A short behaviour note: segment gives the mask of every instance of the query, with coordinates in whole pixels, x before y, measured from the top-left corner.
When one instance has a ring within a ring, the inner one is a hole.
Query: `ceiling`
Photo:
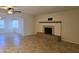
[[[79,7],[73,6],[75,7],[71,6],[14,6],[14,9],[17,10],[22,11],[22,13],[26,13],[26,14],[35,16],[48,13],[59,12],[59,11],[68,10],[72,9],[79,8]],[[1,10],[1,9],[0,8],[0,10]],[[2,11],[3,11],[3,10],[2,9]]]

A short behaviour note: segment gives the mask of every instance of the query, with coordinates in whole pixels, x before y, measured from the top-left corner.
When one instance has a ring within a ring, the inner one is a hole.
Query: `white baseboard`
[[[75,42],[66,40],[62,39],[64,41],[76,44],[79,44],[78,42]]]
[[[22,34],[20,35],[25,36],[33,35],[35,34]]]

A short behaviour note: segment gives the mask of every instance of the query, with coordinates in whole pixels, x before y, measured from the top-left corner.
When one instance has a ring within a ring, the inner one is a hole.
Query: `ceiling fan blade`
[[[21,13],[23,11],[12,11],[15,13]]]
[[[18,11],[14,9],[14,6],[1,6],[0,8],[5,10],[10,14],[21,13],[23,11]]]

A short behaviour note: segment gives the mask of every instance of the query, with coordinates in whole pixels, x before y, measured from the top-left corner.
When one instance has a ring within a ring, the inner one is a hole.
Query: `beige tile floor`
[[[67,52],[71,52],[69,53],[74,52],[72,53],[76,52],[79,52],[79,45],[78,44],[74,44],[66,42],[60,41],[62,42],[58,42],[51,39],[44,39],[43,37],[43,39],[35,35],[23,37],[19,35],[15,34],[7,34],[9,35],[0,34],[0,52],[3,53],[30,53],[28,52],[33,53],[31,52],[39,53],[43,53],[41,52],[46,53],[54,53],[52,52],[56,53]]]

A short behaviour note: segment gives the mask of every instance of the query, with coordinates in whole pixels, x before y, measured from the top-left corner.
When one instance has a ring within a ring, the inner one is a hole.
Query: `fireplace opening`
[[[52,28],[46,27],[44,29],[44,33],[47,34],[52,35]]]

